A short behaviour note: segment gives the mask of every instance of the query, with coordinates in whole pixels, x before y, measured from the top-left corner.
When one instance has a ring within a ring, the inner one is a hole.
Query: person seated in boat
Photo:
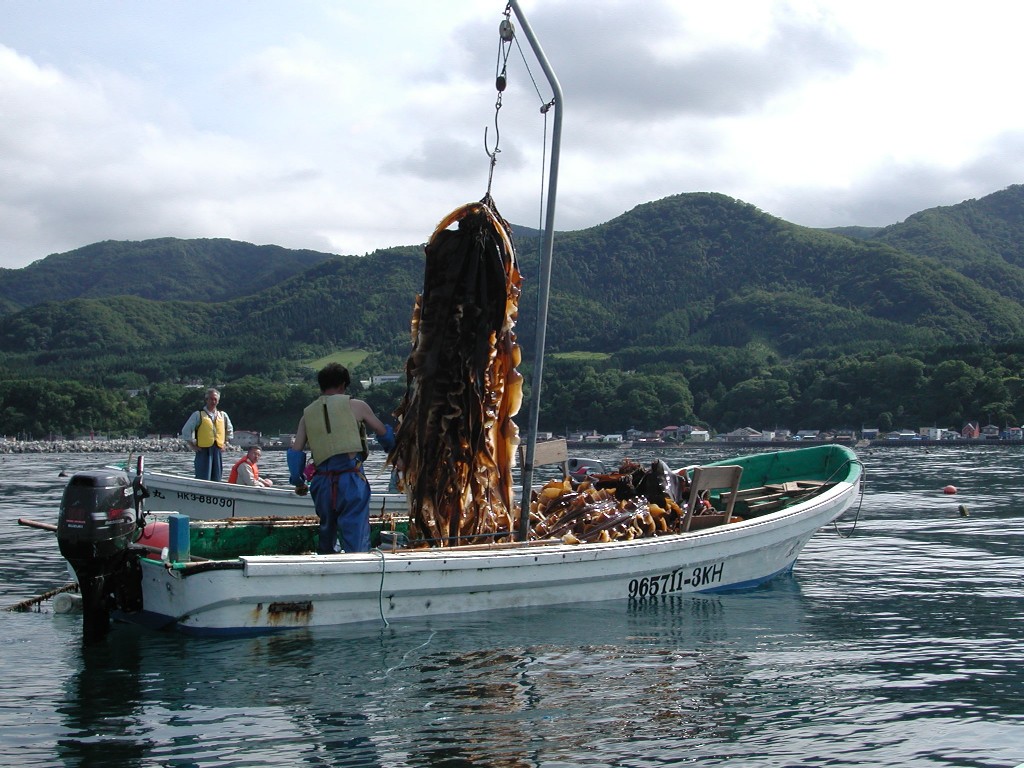
[[[258,462],[263,452],[258,446],[251,446],[247,451],[233,466],[230,472],[228,482],[232,484],[267,487],[272,486],[273,482],[269,478],[259,477]]]
[[[220,393],[216,388],[209,388],[206,393],[204,408],[192,413],[182,429],[181,437],[195,453],[194,468],[196,479],[221,481],[223,468],[222,459],[223,450],[233,437],[233,427],[227,412],[218,409]]]
[[[292,444],[291,452],[303,452],[308,445],[316,468],[309,487],[320,522],[318,554],[333,554],[335,541],[339,538],[344,552],[367,552],[370,548],[369,503],[370,487],[362,470],[362,461],[366,453],[364,425],[377,433],[379,444],[389,451],[395,446],[392,427],[381,422],[366,402],[345,394],[350,382],[349,370],[337,363],[330,363],[317,373],[321,396],[303,410]],[[298,471],[291,479],[296,485],[302,480]]]

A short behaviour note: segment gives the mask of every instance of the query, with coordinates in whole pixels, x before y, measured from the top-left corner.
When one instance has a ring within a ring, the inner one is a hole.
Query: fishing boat
[[[312,500],[309,495],[296,493],[293,486],[248,486],[198,479],[194,477],[145,468],[142,482],[147,491],[146,508],[149,512],[172,512],[186,515],[193,521],[201,521],[246,518],[286,518],[307,517],[315,514]],[[534,466],[563,462],[570,473],[580,476],[590,471],[605,471],[604,464],[598,460],[580,457],[567,457],[565,441],[550,441],[556,445],[553,454],[550,447],[545,447],[547,458],[535,457]],[[408,512],[408,499],[404,493],[372,491],[369,509],[373,518],[390,515],[400,515]],[[374,481],[370,487],[380,484]]]
[[[100,615],[84,617],[102,627],[108,620],[105,609],[122,621],[195,635],[245,635],[364,622],[389,622],[472,612],[606,600],[649,601],[702,593],[750,589],[791,571],[804,545],[820,528],[838,519],[857,501],[862,466],[850,448],[836,445],[751,454],[677,471],[689,480],[688,519],[680,532],[625,541],[570,543],[563,537],[437,548],[403,548],[393,543],[401,538],[401,519],[392,523],[393,537],[375,531],[378,546],[367,554],[314,555],[316,522],[223,520],[193,523],[178,515],[167,520],[169,538],[155,546],[139,545],[128,516],[107,508],[105,515],[85,508],[90,503],[118,507],[141,494],[141,473],[127,486],[123,477],[95,472],[79,473],[70,481],[57,530],[62,552],[77,572],[87,601],[91,584],[104,596]],[[706,514],[693,514],[702,498],[710,503]],[[90,519],[109,517],[89,535]],[[117,543],[118,535],[128,536],[137,543]]]
[[[297,495],[292,486],[282,487],[247,486],[197,479],[193,477],[146,469],[143,483],[149,494],[145,506],[151,512],[174,512],[186,515],[193,521],[214,520],[229,518],[307,517],[315,514],[312,499],[307,495]],[[407,512],[407,499],[403,493],[374,492],[371,497],[371,515]]]

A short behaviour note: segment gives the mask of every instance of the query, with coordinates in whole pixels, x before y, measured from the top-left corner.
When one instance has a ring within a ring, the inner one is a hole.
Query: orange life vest
[[[254,481],[258,483],[259,477],[258,466],[254,463],[249,462],[247,454],[245,455],[234,464],[230,472],[228,480],[229,484],[237,484],[238,480],[239,467],[243,463],[250,463]]]

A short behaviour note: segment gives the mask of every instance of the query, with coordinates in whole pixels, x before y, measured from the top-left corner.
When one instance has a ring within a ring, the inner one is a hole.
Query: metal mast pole
[[[563,108],[563,99],[560,85],[534,33],[516,0],[509,0],[509,4],[546,76],[553,93],[554,115],[545,227],[542,244],[537,316],[536,345],[526,448],[522,477],[521,515],[518,533],[518,541],[527,541],[529,534],[533,465],[539,417],[552,261],[555,210]]]

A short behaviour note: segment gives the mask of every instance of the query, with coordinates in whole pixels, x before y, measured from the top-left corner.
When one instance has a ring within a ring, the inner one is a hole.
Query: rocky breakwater
[[[63,440],[41,441],[0,441],[0,454],[51,453],[130,453],[137,454],[167,452],[181,452],[190,450],[182,439],[132,438],[108,440]]]

